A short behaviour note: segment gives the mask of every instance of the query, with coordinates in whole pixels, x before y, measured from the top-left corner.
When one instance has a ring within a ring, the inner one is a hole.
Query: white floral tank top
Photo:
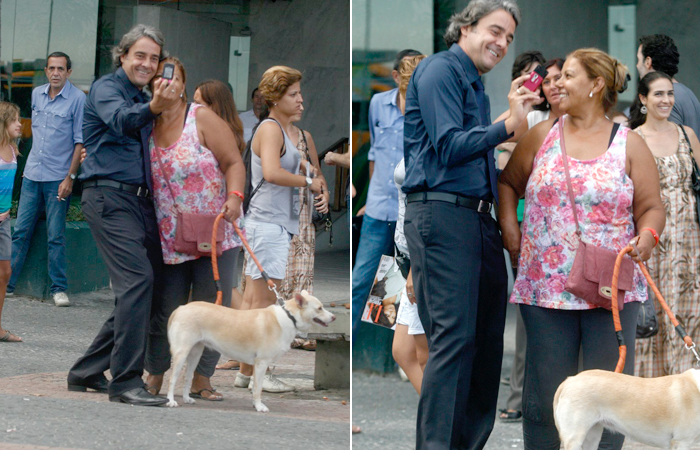
[[[177,223],[177,213],[173,201],[174,194],[180,213],[218,214],[226,200],[226,185],[224,176],[213,153],[200,143],[196,125],[196,110],[203,105],[193,103],[188,111],[182,134],[176,142],[167,148],[159,148],[155,146],[153,134],[149,137],[149,149],[151,160],[153,193],[164,262],[168,264],[178,264],[199,257],[174,251],[175,234]],[[240,246],[241,243],[231,224],[224,220],[218,226],[225,226],[225,238],[222,245],[223,251]],[[173,194],[164,179],[167,175]],[[161,167],[156,152],[160,152]]]
[[[564,290],[579,243],[576,227],[568,191],[560,144],[559,127],[557,123],[550,131],[535,157],[532,171],[526,187],[524,216],[518,272],[510,302],[555,309],[574,310],[591,309],[595,307]],[[607,151],[594,159],[582,161],[569,157],[569,169],[583,241],[618,252],[636,235],[632,211],[634,191],[633,183],[626,173],[626,144],[629,128],[620,126]],[[633,289],[625,294],[625,303],[633,301],[643,301],[647,299],[646,281],[638,266],[635,264]]]

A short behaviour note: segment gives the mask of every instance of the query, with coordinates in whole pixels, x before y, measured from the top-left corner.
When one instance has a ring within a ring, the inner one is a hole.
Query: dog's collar
[[[298,330],[297,323],[297,322],[295,318],[286,307],[282,304],[280,304],[281,307],[288,317],[292,322],[296,330],[297,328]]]

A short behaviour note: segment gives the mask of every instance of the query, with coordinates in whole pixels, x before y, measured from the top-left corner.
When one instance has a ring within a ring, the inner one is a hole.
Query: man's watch
[[[77,176],[76,174],[70,173],[69,176],[71,179],[71,180],[75,180]]]
[[[312,185],[312,180],[313,182],[312,178],[307,176],[306,179],[306,186],[309,187]]]

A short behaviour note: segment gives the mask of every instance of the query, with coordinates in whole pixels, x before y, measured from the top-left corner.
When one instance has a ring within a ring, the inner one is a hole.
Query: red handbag
[[[174,247],[175,251],[195,256],[211,256],[212,247],[211,242],[214,222],[218,214],[183,213],[179,209],[160,155],[160,149],[154,145],[157,158],[161,173],[169,189],[177,215]],[[223,226],[219,226],[217,231],[216,243],[217,241],[216,252],[217,256],[221,256],[222,252],[222,245],[225,235]]]
[[[211,256],[212,247],[211,242],[213,227],[217,215],[188,213],[184,213],[178,212],[176,226],[174,249],[178,252],[196,256]],[[217,256],[221,256],[222,252],[222,245],[225,235],[223,225],[217,228],[217,245],[216,252]]]
[[[575,198],[570,178],[568,163],[568,156],[565,149],[563,127],[563,120],[559,120],[560,144],[570,200],[580,242],[570,273],[565,284],[565,291],[574,295],[597,307],[601,307],[612,310],[612,275],[617,253],[607,249],[586,243],[582,239],[581,229],[577,217]],[[634,262],[626,255],[620,267],[618,282],[618,310],[622,310],[624,306],[624,298],[625,292],[633,288]]]

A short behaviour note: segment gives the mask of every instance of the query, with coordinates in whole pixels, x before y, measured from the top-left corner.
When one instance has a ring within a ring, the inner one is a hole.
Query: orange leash
[[[214,222],[212,234],[212,245],[211,258],[214,280],[217,291],[216,301],[215,304],[222,305],[222,292],[219,280],[220,280],[219,275],[217,257],[217,241],[216,243],[218,226],[220,221],[225,215],[221,212],[216,218]],[[277,290],[275,284],[264,270],[249,245],[245,237],[236,223],[234,221],[233,225],[234,229],[240,238],[247,251],[260,271],[263,277],[266,281],[269,289],[273,291],[276,295],[278,303],[282,304],[283,306],[284,302]]]
[[[619,357],[615,372],[622,373],[625,365],[627,347],[624,340],[619,314],[617,298],[618,294],[618,280],[619,272],[623,257],[634,250],[633,245],[628,245],[619,252],[617,256],[614,268],[612,280],[612,308],[614,325],[619,347]],[[652,289],[660,303],[663,309],[669,317],[677,332],[685,342],[686,349],[692,351],[696,358],[699,366],[700,364],[700,356],[696,350],[696,346],[691,338],[680,324],[674,314],[668,306],[659,290],[653,281],[644,264],[640,261],[638,264],[648,283]],[[646,301],[653,301],[651,298]]]

